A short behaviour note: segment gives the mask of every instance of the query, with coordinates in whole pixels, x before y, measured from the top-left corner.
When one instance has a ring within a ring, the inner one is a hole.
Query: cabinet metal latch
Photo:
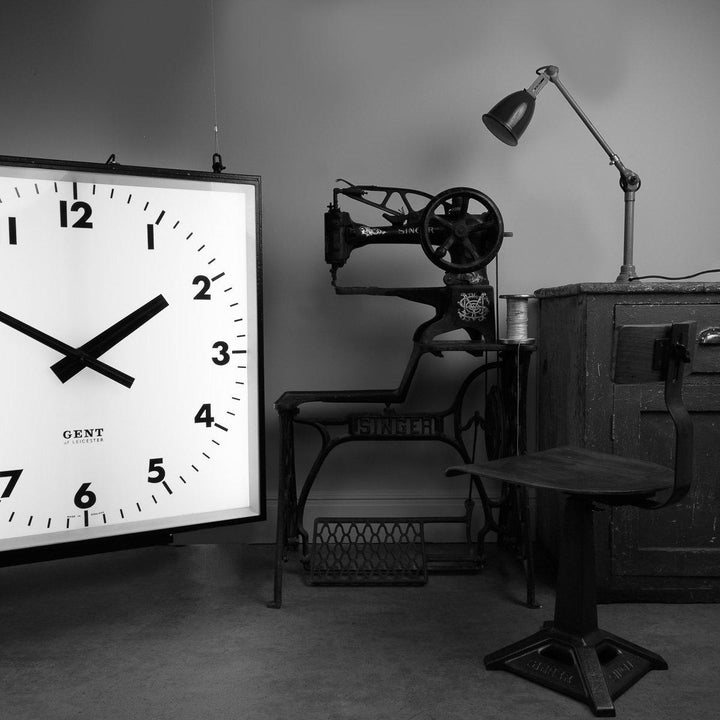
[[[720,345],[720,328],[716,327],[712,327],[704,330],[698,335],[698,343],[701,345]]]

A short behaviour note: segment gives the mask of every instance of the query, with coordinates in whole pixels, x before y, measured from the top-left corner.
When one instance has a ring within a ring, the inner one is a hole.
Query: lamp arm
[[[621,177],[620,183],[623,190],[637,191],[641,183],[639,175],[625,166],[584,112],[560,80],[558,67],[550,65],[538,70],[538,74],[545,77],[554,84],[607,154],[611,164],[617,168]]]
[[[539,77],[528,90],[535,97],[548,81],[554,84],[607,154],[611,164],[617,168],[620,174],[620,185],[625,195],[623,261],[616,282],[628,282],[637,277],[633,259],[634,231],[634,214],[635,192],[640,188],[641,180],[637,173],[627,168],[590,120],[559,79],[559,71],[557,66],[549,65],[537,70]]]

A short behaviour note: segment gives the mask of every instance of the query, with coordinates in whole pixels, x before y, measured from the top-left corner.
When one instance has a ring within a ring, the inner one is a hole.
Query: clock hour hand
[[[129,388],[134,381],[132,377],[100,361],[96,358],[53,337],[5,313],[0,310],[0,322],[65,355],[76,359],[84,365],[86,365],[100,374],[113,380]]]
[[[84,358],[88,357],[97,358],[143,325],[167,306],[169,302],[161,295],[159,295],[78,348],[84,355],[67,356],[50,367],[63,384],[80,372],[87,363]]]

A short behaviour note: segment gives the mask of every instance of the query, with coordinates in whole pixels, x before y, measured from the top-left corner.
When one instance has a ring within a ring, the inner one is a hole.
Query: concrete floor
[[[524,583],[520,567],[506,555],[491,557],[485,572],[475,575],[432,575],[424,587],[356,588],[309,587],[303,583],[296,556],[291,556],[285,576],[284,607],[278,611],[265,607],[272,594],[272,547],[240,545],[194,545],[182,547],[156,547],[0,569],[0,709],[6,720],[124,719],[175,720],[418,720],[570,719],[594,717],[584,705],[504,672],[485,672],[482,655],[534,631],[552,614],[552,591],[542,583],[537,594],[544,609],[532,610],[523,607]],[[662,654],[671,665],[668,671],[652,672],[616,701],[618,717],[653,720],[718,717],[716,684],[720,673],[720,605],[634,605],[600,605],[600,625]]]

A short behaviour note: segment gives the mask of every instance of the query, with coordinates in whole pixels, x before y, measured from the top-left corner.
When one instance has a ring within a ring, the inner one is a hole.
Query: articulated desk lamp
[[[484,124],[498,139],[511,146],[515,146],[527,127],[533,115],[537,95],[548,82],[552,82],[566,99],[608,155],[611,165],[615,165],[620,174],[620,185],[624,192],[625,199],[623,264],[616,282],[627,282],[637,277],[633,261],[634,204],[635,192],[639,189],[641,182],[637,174],[625,167],[557,77],[559,73],[557,66],[548,65],[537,70],[538,78],[526,89],[512,93],[498,103],[482,117]]]

